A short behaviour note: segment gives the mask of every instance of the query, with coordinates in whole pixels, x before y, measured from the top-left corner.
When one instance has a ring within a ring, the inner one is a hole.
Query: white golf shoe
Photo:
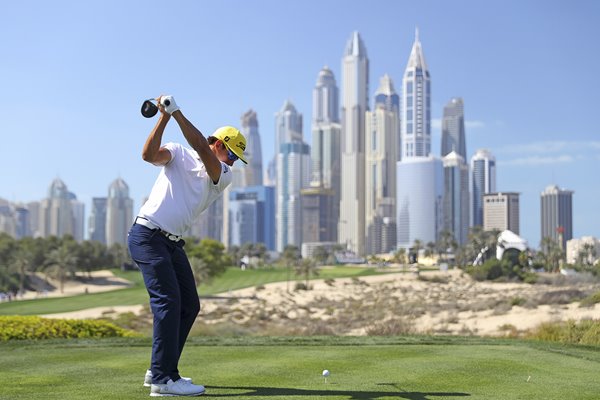
[[[148,387],[150,387],[152,383],[152,379],[153,375],[151,370],[149,369],[148,369],[145,374],[143,386]],[[182,379],[189,382],[190,383],[192,383],[192,379],[188,377],[181,377],[181,379]]]
[[[165,384],[151,384],[150,397],[171,396],[198,396],[204,394],[205,390],[204,386],[200,385],[195,385],[190,382],[183,379],[180,379],[176,381],[170,380]]]

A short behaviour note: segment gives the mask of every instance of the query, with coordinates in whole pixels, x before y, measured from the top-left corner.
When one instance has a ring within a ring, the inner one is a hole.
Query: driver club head
[[[141,113],[144,117],[149,118],[150,118],[156,115],[158,111],[158,106],[153,103],[151,99],[149,99],[144,101],[141,108]]]

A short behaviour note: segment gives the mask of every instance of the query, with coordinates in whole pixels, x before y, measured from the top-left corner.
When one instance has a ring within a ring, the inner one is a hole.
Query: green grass
[[[410,336],[412,337],[372,338],[193,338],[189,340],[180,363],[181,373],[208,387],[205,398],[266,399],[328,399],[332,400],[371,399],[597,399],[600,392],[600,382],[597,378],[600,365],[600,353],[597,347],[567,346],[526,341],[456,337],[448,338]],[[150,390],[141,386],[149,355],[150,339],[105,339],[100,340],[60,340],[33,342],[10,342],[0,344],[0,380],[2,384],[0,399],[146,399]],[[321,374],[322,369],[330,369],[331,375],[326,383]]]
[[[40,315],[76,311],[88,308],[144,304],[148,303],[148,296],[141,275],[138,271],[128,271],[112,270],[115,275],[125,278],[133,283],[133,287],[106,292],[58,298],[50,298],[0,303],[0,315]],[[286,281],[288,277],[288,269],[278,268],[251,270],[243,271],[236,267],[227,269],[224,275],[215,279],[208,285],[200,285],[198,289],[200,296],[207,296],[247,287],[251,287],[279,281]],[[374,268],[352,267],[322,268],[319,278],[325,279],[329,278],[356,277],[383,273]],[[292,271],[289,275],[291,280],[303,280]]]

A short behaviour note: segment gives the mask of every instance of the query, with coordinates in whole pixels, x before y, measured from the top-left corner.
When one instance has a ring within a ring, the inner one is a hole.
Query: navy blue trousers
[[[178,363],[189,332],[200,310],[200,304],[191,267],[186,254],[183,249],[184,241],[175,242],[171,241],[159,232],[138,224],[134,224],[128,233],[128,246],[131,256],[141,271],[150,299],[150,305],[153,315],[153,342],[150,368],[153,375],[153,383],[158,384],[166,383],[170,378],[174,381],[180,379],[178,368]]]

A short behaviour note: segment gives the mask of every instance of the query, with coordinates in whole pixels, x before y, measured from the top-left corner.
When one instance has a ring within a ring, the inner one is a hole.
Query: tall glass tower
[[[111,183],[107,200],[106,217],[106,245],[110,246],[115,243],[126,245],[127,239],[127,234],[133,222],[133,201],[129,196],[129,187],[123,179],[119,178]]]
[[[478,149],[471,159],[470,168],[471,173],[470,182],[471,206],[471,226],[483,226],[483,195],[496,192],[496,160],[489,150],[485,149]]]
[[[245,152],[248,161],[248,165],[243,168],[245,186],[259,186],[263,184],[262,150],[258,126],[257,113],[251,109],[241,116],[241,131],[247,139],[248,145]]]
[[[572,198],[573,191],[562,189],[555,185],[549,185],[541,194],[541,240],[545,237],[550,237],[558,242],[562,249],[566,249],[566,242],[573,238]]]
[[[302,240],[301,197],[301,190],[309,185],[310,177],[310,147],[303,142],[302,127],[302,114],[298,113],[290,101],[286,101],[281,111],[276,114],[276,132],[277,140],[280,144],[276,155],[277,159],[276,168],[277,172],[276,191],[276,247],[279,252],[283,251],[287,245],[294,245],[300,248]]]
[[[365,114],[368,109],[368,87],[369,63],[365,46],[358,32],[353,32],[347,43],[342,61],[342,136],[341,145],[342,151],[340,217],[338,233],[338,242],[346,244],[348,249],[359,255],[365,255]]]
[[[452,151],[443,158],[444,176],[444,198],[443,203],[444,229],[452,233],[456,242],[460,245],[467,243],[469,222],[469,208],[468,167],[465,161],[456,151]]]
[[[466,155],[465,129],[464,118],[464,106],[462,98],[452,98],[446,105],[443,110],[442,131],[441,156],[444,157],[454,151],[455,151],[465,160],[467,160]]]
[[[366,112],[366,124],[367,128],[366,137],[365,213],[366,235],[366,254],[378,254],[392,251],[396,245],[395,201],[396,195],[396,163],[398,159],[398,145],[400,138],[399,109],[400,99],[394,88],[391,78],[386,74],[380,80],[380,85],[375,93],[374,104],[374,110]]]
[[[338,235],[339,211],[341,180],[340,176],[341,164],[341,128],[339,116],[339,92],[334,75],[326,65],[319,73],[313,92],[312,143],[311,150],[312,172],[310,185],[312,189],[309,196],[312,202],[315,198],[319,199],[319,204],[327,204],[326,209],[318,211],[316,224],[321,228],[318,235],[306,235],[307,227],[303,228],[303,242],[314,239],[314,237],[325,238],[329,241],[337,241]],[[304,216],[302,221],[306,222]]]

